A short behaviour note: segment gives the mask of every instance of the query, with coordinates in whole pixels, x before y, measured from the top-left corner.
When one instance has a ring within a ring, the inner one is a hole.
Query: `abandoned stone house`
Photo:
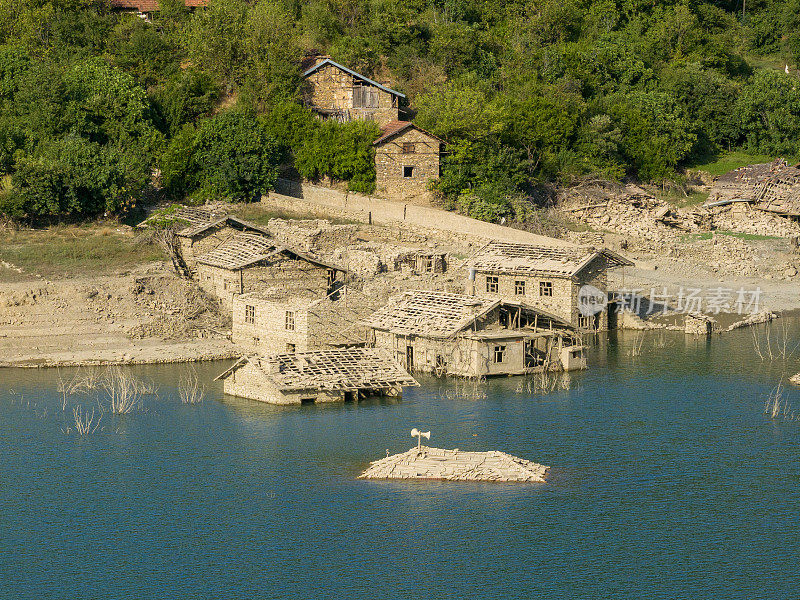
[[[345,270],[324,262],[309,254],[283,247],[275,246],[270,238],[249,232],[238,232],[210,252],[196,258],[198,283],[203,290],[219,299],[224,308],[232,311],[233,299],[236,295],[275,289],[291,289],[298,293],[315,294],[319,299],[332,295],[342,286]]]
[[[736,169],[719,177],[715,180],[705,206],[711,208],[737,203],[747,204],[755,209],[795,219],[800,218],[800,168],[790,165],[782,158],[771,163],[757,164]]]
[[[323,350],[314,352],[287,354],[268,357],[250,356],[242,358],[215,379],[224,381],[223,385],[224,393],[274,404],[307,404],[329,402],[353,401],[374,396],[402,397],[404,387],[419,385],[385,350],[366,348],[350,348],[337,350]]]
[[[305,97],[305,104],[313,110],[322,118],[330,118],[345,122],[353,120],[372,120],[381,125],[398,119],[401,100],[406,99],[404,95],[327,58],[323,58],[304,72],[303,76],[309,85]]]
[[[299,293],[292,289],[273,289],[235,296],[233,300],[232,341],[246,351],[267,355],[310,351],[318,349],[337,348],[364,345],[366,338],[366,328],[359,321],[367,316],[375,307],[375,303],[367,297],[345,286],[330,297],[321,298],[315,293]]]
[[[509,242],[491,241],[472,258],[467,285],[467,294],[483,298],[498,298],[508,301],[518,302],[527,307],[544,310],[580,331],[595,331],[608,329],[607,290],[607,271],[611,268],[629,266],[634,263],[609,250],[580,247],[551,247]],[[585,306],[590,301],[594,306]]]
[[[177,211],[173,217],[182,221],[188,222],[188,226],[175,233],[177,245],[175,254],[180,262],[180,267],[187,275],[195,276],[197,272],[196,260],[198,256],[204,255],[218,247],[239,232],[247,232],[266,237],[270,236],[269,232],[265,229],[233,216],[225,214],[219,214],[209,210],[200,209],[182,208]]]
[[[546,370],[572,370],[586,368],[584,349],[575,333],[556,316],[518,304],[503,303],[499,298],[486,298],[431,291],[415,291],[405,293],[364,320],[364,324],[371,329],[370,342],[374,347],[388,349],[408,371],[468,377],[522,374]]]
[[[429,182],[440,177],[440,160],[444,141],[407,121],[393,121],[382,126],[381,136],[372,143],[375,149],[376,193],[390,199],[424,205],[429,204],[432,197],[429,187]]]

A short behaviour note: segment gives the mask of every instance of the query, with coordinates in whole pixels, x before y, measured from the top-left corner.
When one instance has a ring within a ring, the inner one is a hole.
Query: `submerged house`
[[[419,385],[386,351],[369,348],[351,348],[346,349],[287,354],[268,357],[249,356],[241,359],[214,380],[224,380],[223,389],[227,394],[275,404],[306,404],[328,402],[353,401],[373,396],[401,397],[404,387]]]
[[[323,118],[331,118],[344,122],[355,120],[371,120],[381,124],[397,120],[399,116],[400,101],[405,99],[405,95],[389,88],[328,58],[324,58],[306,70],[302,75],[308,83],[308,90],[305,96],[305,104]]]
[[[520,303],[525,306],[546,311],[570,326],[581,331],[595,331],[608,329],[607,291],[607,271],[611,268],[633,265],[631,261],[607,249],[597,250],[593,248],[562,246],[556,247],[497,241],[491,241],[472,258],[467,293],[473,296]],[[597,303],[594,307],[581,306],[589,300]]]
[[[254,233],[241,232],[234,235],[211,251],[196,258],[198,282],[203,290],[219,298],[224,307],[231,309],[235,295],[274,289],[291,289],[299,293],[315,294],[319,298],[330,296],[343,285],[344,269],[325,262],[309,254],[275,245],[271,239]]]
[[[395,120],[384,125],[381,130],[381,136],[372,143],[375,149],[376,183],[376,192],[390,199],[428,205],[432,197],[428,186],[430,181],[439,177],[441,155],[444,144],[443,140],[409,122]]]
[[[367,297],[345,286],[330,296],[321,297],[316,293],[309,291],[304,293],[290,288],[276,288],[238,295],[233,298],[232,341],[247,351],[267,355],[302,352],[319,349],[363,346],[366,339],[366,328],[359,321],[367,316],[374,308],[374,303]]]
[[[584,349],[574,332],[556,316],[519,304],[505,303],[498,298],[486,298],[432,291],[405,292],[398,300],[390,303],[363,321],[371,330],[371,342],[375,347],[390,350],[406,370],[467,377],[522,374],[545,370],[572,370],[586,368]]]

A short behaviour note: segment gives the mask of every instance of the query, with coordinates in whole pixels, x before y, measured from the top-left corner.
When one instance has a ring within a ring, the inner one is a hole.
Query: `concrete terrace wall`
[[[480,221],[461,215],[431,207],[420,206],[352,193],[343,192],[325,187],[279,179],[275,190],[262,198],[262,204],[280,209],[307,212],[321,216],[344,218],[364,223],[391,225],[400,223],[431,230],[437,229],[470,236],[524,243],[565,246],[575,246],[572,242],[539,235],[491,223]]]

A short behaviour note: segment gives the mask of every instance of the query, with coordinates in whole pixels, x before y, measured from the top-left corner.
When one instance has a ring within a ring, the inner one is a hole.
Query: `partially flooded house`
[[[742,213],[748,207],[782,216],[796,219],[800,217],[800,168],[790,165],[782,158],[771,163],[757,164],[741,167],[716,178],[705,206],[711,208],[740,205]]]
[[[374,301],[346,286],[327,296],[321,298],[317,292],[297,290],[293,288],[276,288],[234,296],[233,304],[232,342],[247,351],[267,355],[312,351],[317,349],[346,347],[364,345],[366,338],[366,327],[359,322],[375,308]]]
[[[407,121],[393,121],[384,125],[381,130],[381,136],[372,143],[375,149],[376,193],[390,199],[420,204],[428,204],[432,196],[429,186],[430,181],[436,179],[440,176],[441,155],[444,144],[443,140]]]
[[[355,120],[370,120],[382,125],[399,119],[400,101],[405,99],[405,95],[354,71],[328,58],[322,58],[304,72],[303,76],[307,82],[308,88],[305,98],[305,104],[323,118],[329,118],[344,122]]]
[[[354,401],[375,396],[401,397],[404,387],[419,385],[393,358],[387,351],[373,348],[350,348],[345,349],[286,354],[268,357],[250,356],[242,358],[215,379],[223,381],[224,393],[274,404],[307,404],[333,402]]]
[[[389,350],[407,370],[468,377],[500,375],[516,375],[545,370],[572,370],[586,368],[584,350],[577,335],[559,317],[518,304],[506,303],[497,298],[487,298],[431,291],[416,291],[404,293],[363,321],[372,330],[370,344]]]
[[[633,265],[631,261],[607,249],[565,246],[543,246],[519,243],[492,241],[484,247],[472,258],[467,293],[480,298],[497,299],[518,303],[523,306],[546,311],[579,331],[595,331],[608,329],[607,290],[607,272],[611,268]],[[590,307],[581,304],[591,301],[595,304]]]
[[[236,295],[275,289],[291,289],[298,293],[314,294],[320,298],[331,296],[342,286],[345,270],[306,253],[274,245],[271,239],[254,233],[241,232],[234,235],[211,251],[196,258],[198,282],[201,288],[219,299],[224,307],[232,309],[233,299]]]

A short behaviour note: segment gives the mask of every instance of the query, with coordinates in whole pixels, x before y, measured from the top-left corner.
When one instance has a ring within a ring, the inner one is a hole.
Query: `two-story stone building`
[[[328,58],[324,58],[302,73],[308,84],[304,103],[323,118],[333,118],[344,122],[354,120],[372,120],[381,125],[398,120],[401,100],[405,100],[405,95],[387,87]]]
[[[610,250],[567,246],[545,246],[497,241],[493,241],[481,249],[471,261],[470,275],[467,287],[467,294],[485,298],[497,298],[544,310],[556,316],[582,332],[608,329],[607,292],[607,272],[609,268],[629,266],[633,263]],[[581,310],[581,303],[591,302],[595,308],[585,307]]]
[[[394,121],[382,126],[382,135],[373,144],[375,151],[376,183],[376,192],[388,198],[416,204],[428,204],[432,198],[429,189],[429,182],[440,177],[440,159],[444,141],[410,122]]]

